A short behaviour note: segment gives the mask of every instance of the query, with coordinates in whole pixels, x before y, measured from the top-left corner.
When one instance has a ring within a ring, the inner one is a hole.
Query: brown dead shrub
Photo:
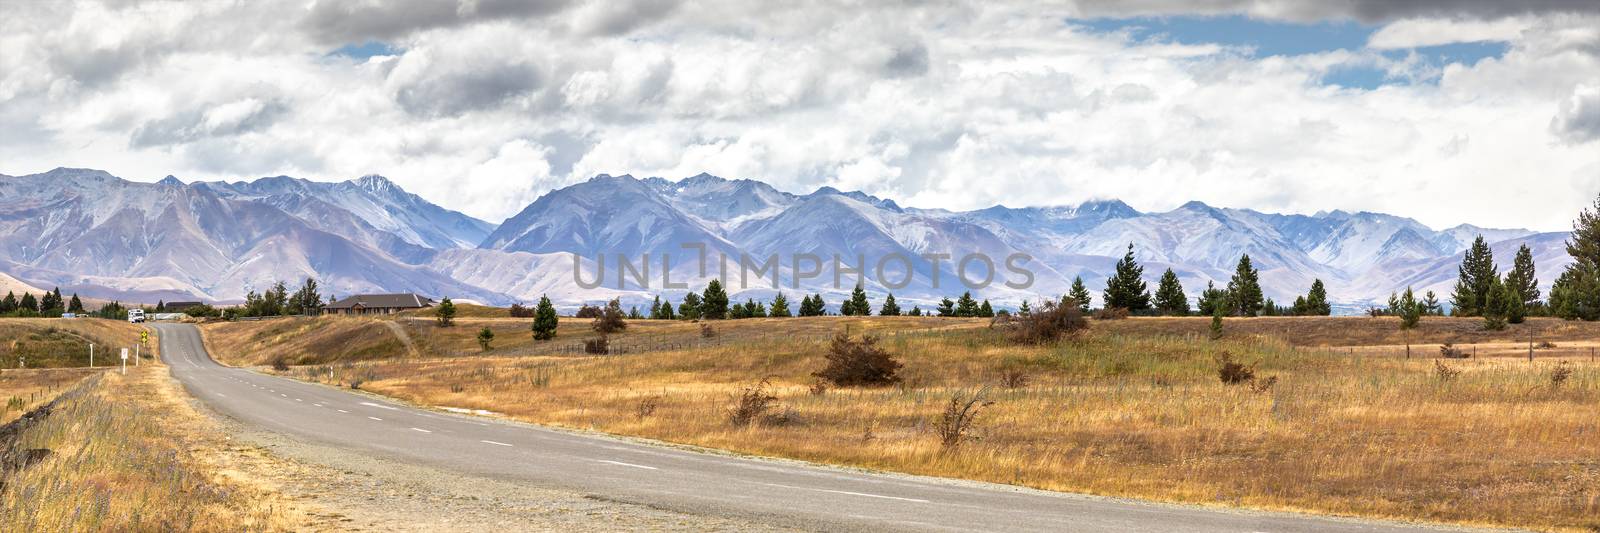
[[[1240,384],[1250,382],[1255,379],[1255,371],[1253,365],[1246,365],[1235,360],[1230,352],[1225,351],[1214,358],[1218,365],[1218,377],[1225,384]]]
[[[833,338],[826,356],[827,366],[812,375],[836,386],[874,386],[895,384],[901,380],[897,373],[903,365],[892,357],[888,352],[877,346],[877,338],[869,335],[854,341],[847,333],[839,333]]]

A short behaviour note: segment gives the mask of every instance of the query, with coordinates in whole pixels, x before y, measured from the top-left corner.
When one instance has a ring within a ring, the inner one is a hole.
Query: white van
[[[140,309],[130,309],[128,312],[128,321],[131,323],[141,323],[146,321],[144,310]]]

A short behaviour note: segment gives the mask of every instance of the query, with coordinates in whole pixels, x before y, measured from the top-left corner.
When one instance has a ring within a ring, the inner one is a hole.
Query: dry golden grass
[[[1434,368],[1437,349],[1421,350],[1409,361],[1388,347],[1323,349],[1298,346],[1275,336],[1245,334],[1249,328],[1289,328],[1289,338],[1306,339],[1295,328],[1334,332],[1347,319],[1313,318],[1296,322],[1232,320],[1222,341],[1140,329],[1183,319],[1101,321],[1083,338],[1047,346],[1014,346],[977,319],[831,318],[716,321],[722,343],[674,350],[672,339],[699,338],[699,323],[637,321],[613,342],[665,339],[667,348],[608,357],[487,355],[351,361],[295,368],[290,376],[369,390],[426,405],[487,410],[523,420],[766,455],[913,473],[1019,484],[1041,488],[1175,501],[1464,523],[1583,530],[1600,524],[1600,363],[1569,357],[1570,378],[1555,386],[1550,377],[1560,362],[1496,356],[1446,362],[1461,375],[1443,381]],[[904,383],[896,387],[811,390],[830,333],[846,327],[889,334],[881,344],[904,361]],[[980,411],[975,437],[954,451],[943,450],[933,427],[952,394],[979,390],[996,403]],[[726,416],[738,391],[770,377],[783,422],[734,427]],[[1219,382],[1215,358],[1226,352],[1277,382],[1264,390]],[[436,334],[468,342],[478,326],[465,324]],[[575,342],[571,328],[588,322],[564,318],[561,342]],[[1007,375],[1025,374],[1026,385],[1006,389]]]
[[[60,369],[24,369],[0,370],[0,403],[0,424],[4,424],[16,419],[32,409],[47,403],[68,390],[94,371],[87,368],[64,368]]]
[[[132,347],[139,342],[139,332],[147,330],[146,326],[117,320],[86,318],[71,319],[51,318],[0,318],[0,367],[11,369],[19,367],[19,358],[25,358],[27,368],[48,368],[89,366],[88,344],[95,344],[95,365],[108,367],[118,355],[121,347]],[[156,343],[152,334],[150,341],[141,349],[146,361],[155,360]]]
[[[1298,346],[1332,346],[1337,347],[1387,345],[1402,345],[1408,342],[1434,344],[1449,342],[1460,345],[1492,343],[1526,343],[1531,337],[1537,341],[1563,342],[1600,340],[1600,323],[1562,320],[1554,318],[1528,318],[1524,324],[1513,324],[1501,331],[1484,331],[1482,318],[1458,317],[1424,317],[1417,328],[1409,331],[1401,330],[1399,317],[1353,317],[1263,317],[1225,320],[1225,331],[1238,334],[1274,336]],[[1102,331],[1140,335],[1191,335],[1204,338],[1209,334],[1210,317],[1142,317],[1115,321],[1096,321],[1095,326]]]
[[[6,469],[0,483],[0,531],[289,531],[297,526],[284,504],[273,495],[245,483],[224,479],[191,451],[201,447],[203,420],[175,395],[163,391],[158,380],[168,379],[164,366],[146,365],[123,374],[101,371],[59,398],[48,415],[24,425],[16,435],[0,435],[0,454],[16,459],[28,450],[48,450],[48,454],[19,470]]]

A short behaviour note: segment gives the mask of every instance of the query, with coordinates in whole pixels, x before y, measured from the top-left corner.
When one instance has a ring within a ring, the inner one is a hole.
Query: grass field
[[[124,375],[102,370],[61,396],[45,416],[0,431],[0,455],[8,465],[0,473],[0,531],[291,531],[298,524],[278,497],[253,485],[223,476],[195,452],[206,433],[205,420],[189,408],[176,393],[164,392],[157,380],[169,379],[163,366],[145,365]]]
[[[108,367],[119,356],[121,347],[133,348],[139,341],[140,331],[147,331],[145,326],[124,321],[88,318],[71,319],[49,318],[0,318],[0,368],[13,369],[23,366],[33,368],[85,367],[89,365],[89,344],[95,344],[95,364]],[[154,360],[156,344],[152,335],[152,340],[140,350],[146,361]]]
[[[286,372],[295,377],[368,390],[426,405],[486,410],[523,420],[758,454],[921,474],[966,478],[1060,490],[1198,503],[1478,524],[1581,530],[1600,527],[1600,366],[1583,356],[1597,337],[1596,325],[1537,320],[1495,336],[1472,333],[1472,319],[1426,319],[1416,341],[1477,341],[1480,358],[1439,360],[1437,345],[1418,345],[1409,361],[1392,344],[1384,318],[1228,319],[1224,340],[1205,338],[1206,319],[1135,319],[1101,323],[1079,339],[1046,346],[1014,346],[979,319],[828,318],[718,321],[714,339],[700,336],[701,323],[636,321],[612,343],[640,347],[623,356],[518,355],[533,346],[525,320],[461,319],[456,327],[407,326],[421,356],[397,351],[383,358],[339,354],[336,343],[296,345],[325,361]],[[885,335],[882,344],[905,364],[901,385],[881,388],[814,389],[811,373],[822,367],[828,335],[846,328]],[[218,355],[238,365],[271,360],[273,334],[313,340],[316,330],[365,327],[368,319],[306,319],[303,332],[265,323],[207,325],[206,332]],[[970,439],[950,450],[941,444],[938,422],[953,395],[981,393],[985,399]],[[766,378],[776,405],[747,428],[729,424],[735,395]],[[1220,383],[1217,360],[1224,353],[1255,368],[1255,385]],[[586,338],[587,322],[568,318],[555,344]],[[1524,343],[1530,331],[1556,339],[1528,363]],[[484,325],[497,330],[496,347],[481,355],[471,337]]]

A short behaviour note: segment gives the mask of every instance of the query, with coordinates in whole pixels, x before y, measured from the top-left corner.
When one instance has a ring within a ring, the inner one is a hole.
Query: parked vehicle
[[[145,312],[141,309],[130,309],[128,312],[128,321],[131,323],[141,323],[146,321]]]

